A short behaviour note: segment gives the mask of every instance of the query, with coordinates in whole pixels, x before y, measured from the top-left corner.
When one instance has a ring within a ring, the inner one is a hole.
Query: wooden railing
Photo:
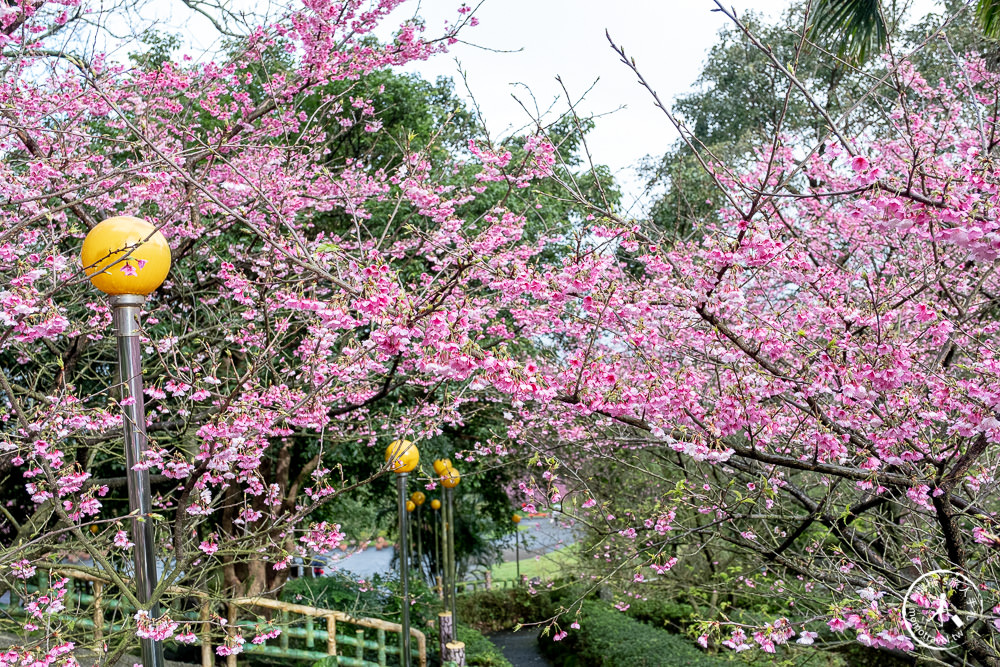
[[[403,631],[400,624],[373,618],[355,617],[343,612],[261,598],[216,599],[201,591],[173,586],[167,591],[178,602],[168,612],[172,619],[191,628],[201,649],[201,667],[214,667],[216,658],[215,646],[223,644],[241,629],[246,637],[241,653],[266,655],[271,657],[314,661],[335,655],[335,664],[350,667],[385,667],[389,655],[399,656],[401,650],[398,635]],[[106,634],[121,630],[125,625],[125,619],[135,611],[123,598],[106,595],[112,585],[109,580],[72,570],[60,570],[52,573],[70,578],[75,584],[65,601],[67,611],[62,615],[76,627],[90,632],[97,646],[104,641]],[[412,654],[419,667],[427,667],[426,635],[411,627]],[[257,627],[262,623],[281,631],[278,636],[258,644],[251,642]],[[25,614],[16,598],[6,608],[11,615]],[[224,635],[212,630],[220,625],[223,610],[226,621]],[[237,655],[229,655],[226,659],[227,667],[236,667]],[[355,626],[353,634],[340,634],[342,625]],[[397,642],[386,644],[387,633],[396,634]],[[365,634],[374,631],[374,640]],[[40,588],[31,586],[29,592]]]

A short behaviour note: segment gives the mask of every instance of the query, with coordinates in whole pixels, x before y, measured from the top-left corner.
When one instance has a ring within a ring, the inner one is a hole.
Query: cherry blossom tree
[[[512,415],[508,435],[530,452],[536,473],[519,489],[529,509],[553,503],[589,527],[594,577],[624,580],[618,604],[670,587],[675,572],[701,568],[700,586],[718,594],[704,614],[703,644],[775,652],[780,644],[849,638],[882,651],[921,653],[947,664],[1000,664],[998,645],[996,443],[1000,435],[997,348],[998,176],[995,161],[1000,81],[974,54],[956,60],[949,80],[925,81],[905,56],[890,52],[864,74],[883,111],[883,123],[847,134],[843,118],[830,116],[820,95],[796,77],[796,58],[785,62],[747,31],[783,81],[786,99],[806,102],[826,119],[827,135],[809,145],[782,130],[787,101],[770,142],[757,146],[749,167],[737,171],[715,162],[653,92],[636,63],[615,45],[624,65],[637,75],[710,173],[717,189],[715,217],[690,240],[672,241],[601,206],[562,271],[530,276],[519,321],[550,347],[522,368],[539,390]],[[750,598],[769,600],[768,610],[739,612],[739,603]],[[806,28],[799,29],[800,52],[806,44]],[[741,30],[746,25],[719,3]]]
[[[376,152],[338,153],[344,137],[378,137],[385,129],[370,84],[382,71],[441,52],[475,17],[462,5],[439,39],[426,38],[420,21],[406,21],[384,45],[372,34],[401,1],[310,1],[244,33],[229,58],[128,64],[78,47],[74,30],[93,14],[81,4],[24,0],[7,4],[0,15],[2,151],[0,391],[0,468],[6,491],[0,572],[4,591],[20,597],[31,619],[14,627],[23,643],[0,654],[0,664],[73,664],[73,651],[90,642],[64,622],[68,570],[108,581],[108,593],[139,609],[96,650],[111,661],[135,645],[136,637],[194,639],[169,612],[184,603],[171,591],[195,589],[220,597],[275,594],[296,558],[332,550],[344,539],[338,522],[314,518],[315,509],[383,473],[379,445],[403,435],[420,442],[461,425],[484,392],[495,397],[513,390],[507,343],[517,336],[493,275],[496,268],[545,260],[556,229],[529,223],[547,204],[531,186],[557,169],[556,148],[542,130],[506,145],[470,136],[461,151],[441,148],[441,136],[384,137],[379,145],[397,144],[399,159],[379,160]],[[119,213],[143,216],[170,239],[174,263],[167,281],[147,302],[143,327],[150,455],[138,464],[152,473],[157,513],[142,520],[155,522],[163,573],[154,598],[168,611],[157,619],[138,603],[127,579],[130,548],[109,307],[89,284],[77,262],[82,236],[102,218]],[[337,457],[359,445],[371,455],[367,473],[347,476]],[[220,654],[238,652],[244,640],[230,632]],[[49,590],[28,589],[28,582],[40,576]],[[64,556],[83,554],[83,562],[66,563]]]

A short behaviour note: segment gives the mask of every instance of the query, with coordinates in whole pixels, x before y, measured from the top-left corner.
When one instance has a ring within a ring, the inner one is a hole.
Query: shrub
[[[512,629],[520,624],[545,620],[551,616],[553,610],[552,595],[546,590],[533,595],[526,588],[480,591],[457,598],[458,619],[481,632],[489,633]]]
[[[732,664],[727,660],[705,654],[684,637],[641,622],[598,602],[585,601],[577,619],[581,626],[580,630],[570,630],[569,635],[560,642],[553,641],[551,633],[538,639],[540,648],[556,667],[616,667],[622,665],[633,667],[719,667]],[[565,624],[572,622],[572,615],[564,619]]]
[[[570,632],[561,642],[554,642],[551,633],[539,638],[539,646],[555,667],[607,667],[625,665],[632,667],[721,667],[725,665],[732,667],[865,667],[876,664],[897,667],[903,664],[877,650],[857,651],[852,659],[823,647],[790,645],[780,648],[778,655],[756,650],[739,653],[725,650],[715,655],[705,653],[686,637],[635,619],[600,602],[589,600],[583,602],[580,615],[567,614],[559,623]],[[641,607],[638,614],[667,619],[673,614],[682,612],[685,605],[676,605],[664,600],[660,605]],[[575,619],[582,625],[578,631],[566,628]]]
[[[644,600],[638,598],[631,602],[627,612],[630,617],[657,627],[670,629],[675,632],[682,632],[691,624],[694,611],[693,607],[689,604],[677,602],[675,599],[666,597],[653,597]]]
[[[354,616],[378,618],[398,623],[401,611],[401,598],[398,579],[377,574],[365,579],[363,583],[345,572],[333,572],[328,576],[292,579],[285,584],[280,599],[290,602],[346,612]],[[417,578],[410,581],[410,595],[417,602],[410,607],[411,627],[425,628],[428,620],[435,615],[438,602],[432,590]]]

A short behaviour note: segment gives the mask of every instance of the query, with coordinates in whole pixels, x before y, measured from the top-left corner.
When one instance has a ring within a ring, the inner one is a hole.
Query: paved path
[[[537,631],[530,629],[525,629],[519,632],[512,632],[498,633],[488,637],[501,650],[505,658],[515,667],[549,667],[550,663],[539,653],[537,642]]]

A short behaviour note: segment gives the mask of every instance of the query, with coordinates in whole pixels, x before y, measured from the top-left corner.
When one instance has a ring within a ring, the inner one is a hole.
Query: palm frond
[[[976,16],[985,37],[993,39],[1000,38],[1000,0],[979,0],[976,9]]]
[[[880,50],[886,44],[888,31],[880,9],[879,0],[819,0],[814,11],[813,33],[817,39],[833,43],[840,56],[855,62],[862,62],[874,51]],[[980,0],[985,3],[996,5],[1000,0]]]

